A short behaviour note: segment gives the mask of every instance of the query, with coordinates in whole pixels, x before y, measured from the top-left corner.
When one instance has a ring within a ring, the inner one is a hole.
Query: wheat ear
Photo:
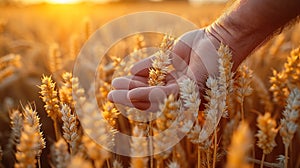
[[[283,117],[280,122],[281,122],[280,134],[282,138],[285,148],[285,168],[289,167],[288,166],[288,148],[298,127],[297,122],[298,118],[299,120],[300,101],[300,91],[297,89],[293,89],[295,90],[292,90],[287,100],[287,104],[284,111],[283,112]]]
[[[71,108],[74,108],[74,103],[72,95],[72,77],[73,79],[72,73],[68,72],[64,72],[62,75],[63,81],[63,83],[60,89],[59,90],[59,94],[60,102],[66,104]]]
[[[241,122],[238,127],[236,131],[234,133],[232,139],[231,144],[229,147],[227,158],[226,168],[249,168],[251,167],[246,161],[248,151],[251,147],[251,142],[252,144],[251,137],[251,133],[247,123],[243,122]]]
[[[56,43],[54,43],[49,46],[49,51],[48,60],[49,66],[48,64],[50,72],[53,74],[62,70],[62,56],[60,52],[59,45]]]
[[[66,168],[70,161],[70,155],[68,151],[68,147],[67,144],[64,139],[61,138],[51,146],[51,153],[52,163],[54,167],[59,168]]]
[[[12,110],[9,114],[10,119],[11,129],[12,130],[10,135],[8,143],[6,147],[6,150],[14,153],[14,147],[15,145],[20,143],[20,138],[23,125],[23,118],[21,112],[18,110]]]
[[[123,168],[123,166],[121,162],[117,160],[114,160],[112,166],[113,164],[112,168]]]
[[[63,136],[65,140],[69,143],[70,147],[70,151],[71,155],[73,155],[77,147],[77,141],[79,137],[78,132],[78,125],[76,116],[73,114],[71,114],[71,110],[69,106],[65,104],[63,104],[61,109],[63,125],[62,127],[63,131]]]
[[[256,135],[255,135],[258,139],[257,146],[263,150],[263,154],[261,164],[261,168],[263,167],[263,163],[265,158],[265,155],[271,153],[271,152],[276,145],[275,138],[277,134],[278,130],[276,127],[276,122],[275,120],[271,118],[271,114],[269,113],[265,113],[265,115],[259,115],[259,117],[257,119],[257,125],[259,129]]]
[[[250,85],[251,83],[252,75],[252,71],[246,66],[244,65],[240,67],[237,72],[236,83],[235,81],[236,87],[233,89],[235,89],[235,93],[237,102],[240,104],[241,110],[241,117],[243,121],[244,119],[244,101],[245,97],[251,95],[251,94],[253,91],[253,90]]]
[[[58,93],[55,87],[56,87],[56,85],[53,81],[51,77],[43,76],[42,79],[42,83],[39,87],[41,91],[39,92],[44,103],[45,103],[44,107],[48,115],[52,119],[54,123],[54,127],[55,131],[56,139],[59,139],[60,137],[60,133],[57,121],[57,119],[61,117],[60,107],[59,106]]]
[[[31,106],[29,105],[27,105],[23,110],[24,119],[23,123],[26,124],[27,124],[34,129],[37,134],[34,136],[37,136],[38,140],[37,144],[38,146],[38,148],[36,150],[36,155],[38,159],[38,164],[40,168],[40,158],[42,151],[46,146],[46,143],[44,138],[43,137],[43,133],[41,130],[40,118],[39,117],[37,113],[37,111],[33,110]],[[21,137],[22,139],[22,136]]]

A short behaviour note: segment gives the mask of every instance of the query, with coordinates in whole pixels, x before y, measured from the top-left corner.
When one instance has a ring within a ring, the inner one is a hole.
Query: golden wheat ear
[[[248,155],[248,152],[252,145],[251,136],[251,132],[247,123],[243,122],[241,122],[238,127],[236,131],[234,133],[232,138],[231,143],[228,149],[227,159],[226,168],[250,168],[251,166],[252,165],[248,164],[246,159]]]
[[[46,76],[43,76],[41,80],[42,80],[42,84],[39,86],[40,90],[40,96],[43,102],[45,103],[44,108],[46,111],[49,117],[53,120],[54,124],[54,129],[57,141],[59,139],[60,139],[61,134],[60,131],[58,124],[58,120],[61,116],[61,115],[58,96],[58,92],[56,89],[56,84],[52,79],[50,75],[50,77]]]
[[[70,161],[70,157],[71,158],[68,150],[68,146],[64,139],[60,138],[62,139],[60,139],[52,145],[50,150],[51,152],[51,163],[53,167],[62,168],[66,168],[68,164],[69,166]]]
[[[271,114],[267,112],[263,115],[259,115],[257,119],[257,125],[259,129],[256,135],[255,135],[258,139],[257,146],[263,150],[263,154],[261,162],[261,167],[263,167],[264,160],[266,155],[272,152],[273,148],[277,145],[275,141],[275,138],[277,134],[278,130],[276,127],[276,122],[272,117],[271,119]]]

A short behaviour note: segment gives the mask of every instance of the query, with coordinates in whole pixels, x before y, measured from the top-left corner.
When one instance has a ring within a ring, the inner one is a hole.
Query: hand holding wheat
[[[132,76],[120,77],[113,80],[112,84],[115,89],[108,94],[108,99],[113,102],[144,110],[150,107],[157,107],[168,95],[172,94],[176,96],[178,95],[179,91],[178,81],[187,77],[193,79],[197,84],[199,88],[199,91],[203,93],[203,86],[209,74],[210,75],[217,75],[218,71],[218,58],[217,49],[220,44],[217,40],[204,29],[200,29],[186,33],[181,37],[171,50],[169,57],[171,63],[175,70],[167,74],[164,81],[165,85],[163,86],[149,86],[149,71],[152,67],[153,56],[140,61],[132,67],[131,72]]]

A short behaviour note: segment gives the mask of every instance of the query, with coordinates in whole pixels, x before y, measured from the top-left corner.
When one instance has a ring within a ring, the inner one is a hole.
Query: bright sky
[[[81,2],[93,2],[102,3],[110,1],[118,1],[116,0],[21,0],[22,2],[30,4],[45,2],[49,3],[62,4],[69,4]]]
[[[69,4],[81,2],[90,2],[103,3],[111,1],[120,1],[118,0],[19,0],[22,2],[31,4],[34,3],[39,3],[43,2],[59,4]],[[188,0],[192,3],[203,2],[212,2],[210,1],[217,2],[224,2],[228,0]],[[162,1],[160,0],[149,0],[152,1]]]

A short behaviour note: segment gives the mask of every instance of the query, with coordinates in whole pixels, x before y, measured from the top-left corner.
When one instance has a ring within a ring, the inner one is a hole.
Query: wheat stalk
[[[168,168],[180,168],[180,165],[175,161],[173,161],[168,164]]]
[[[70,155],[68,151],[68,147],[67,144],[64,139],[61,138],[51,146],[51,153],[52,163],[54,167],[59,168],[66,168],[70,161]]]
[[[263,167],[264,159],[265,159],[265,155],[271,153],[271,152],[276,145],[275,138],[277,134],[278,130],[277,128],[276,130],[276,122],[275,120],[271,118],[271,114],[269,113],[265,113],[265,115],[259,115],[259,117],[257,119],[257,125],[259,129],[256,135],[255,135],[258,139],[257,146],[263,150],[263,154],[261,164],[261,168]]]
[[[300,101],[300,91],[297,89],[293,89],[290,94],[287,100],[287,104],[284,111],[283,112],[283,117],[280,122],[281,122],[280,134],[282,138],[285,148],[285,168],[289,167],[288,166],[288,148],[298,127],[297,123],[298,117],[299,119]]]
[[[84,41],[87,41],[90,36],[92,32],[92,23],[90,19],[91,18],[86,17],[85,19],[84,17],[83,24],[83,28],[84,32],[83,35]]]
[[[241,122],[238,127],[236,131],[234,132],[231,143],[228,150],[227,160],[226,167],[229,168],[249,168],[251,167],[246,161],[248,151],[251,147],[251,133],[247,123],[243,122]]]
[[[20,138],[23,125],[23,120],[21,112],[18,110],[13,110],[9,113],[11,128],[12,131],[11,131],[7,146],[6,145],[6,150],[8,151],[12,151],[14,154],[14,147],[15,145],[20,143]]]
[[[66,104],[72,108],[74,108],[74,103],[72,95],[72,73],[68,72],[66,72],[62,74],[63,82],[63,83],[60,89],[59,90],[59,94],[60,102]]]
[[[123,166],[121,162],[117,160],[114,160],[112,166],[113,164],[112,168],[123,168]]]
[[[41,91],[39,92],[44,103],[45,103],[44,107],[48,115],[52,119],[54,123],[54,127],[55,131],[56,139],[59,139],[60,137],[60,133],[57,121],[57,119],[61,117],[60,107],[59,106],[58,93],[55,87],[56,87],[55,81],[54,83],[51,78],[52,77],[43,76],[42,79],[42,83],[39,87]]]
[[[85,148],[85,151],[89,157],[90,158],[93,160],[94,160],[95,167],[99,167],[103,166],[105,160],[109,158],[110,156],[109,152],[104,149],[92,139],[87,135],[83,135],[82,140],[82,142]]]
[[[17,162],[15,165],[15,168],[19,168],[30,167],[35,168],[36,166],[37,160],[36,162],[36,157],[38,154],[39,149],[40,151],[40,146],[39,142],[40,138],[39,134],[36,130],[36,128],[31,126],[28,122],[25,122],[23,125],[23,129],[21,135],[20,142],[17,146],[16,158]]]
[[[22,63],[21,64],[21,59],[20,55],[10,54],[2,57],[0,57],[0,83],[6,79],[11,76],[21,67]]]
[[[38,148],[36,150],[36,154],[38,158],[38,163],[40,168],[40,158],[42,151],[46,146],[46,143],[44,138],[43,137],[43,133],[41,130],[40,118],[39,118],[37,113],[35,110],[34,111],[30,105],[26,105],[23,109],[24,120],[23,123],[26,124],[34,129],[36,133],[35,136],[37,136],[38,140],[37,144],[38,146]],[[21,134],[21,138],[22,140],[22,136]],[[25,145],[24,143],[23,145]],[[21,142],[20,143],[21,145]]]
[[[149,69],[149,78],[148,82],[150,86],[161,86],[165,85],[166,76],[169,70],[169,68],[168,68],[171,63],[171,61],[169,57],[168,50],[173,46],[174,42],[174,38],[173,38],[170,36],[166,35],[163,40],[160,46],[160,50],[154,54],[154,57],[152,61],[152,68]]]
[[[115,108],[113,103],[109,102],[105,102],[102,107],[102,115],[107,122],[112,126],[115,128],[117,123],[116,122],[117,119],[119,114],[121,113]]]
[[[131,162],[130,164],[132,168],[138,168],[147,167],[148,158],[146,157],[140,157],[143,156],[147,156],[148,154],[148,141],[143,140],[147,138],[144,137],[145,134],[144,129],[139,128],[138,126],[134,126],[132,132],[132,136],[130,146],[131,146],[130,151],[131,156],[134,156],[131,158]]]
[[[49,46],[48,63],[50,64],[48,64],[50,72],[53,74],[62,70],[62,56],[60,52],[59,45],[56,43],[54,43]]]
[[[86,99],[85,95],[85,91],[79,85],[78,78],[73,77],[72,81],[73,87],[73,93],[76,109],[77,115],[80,116],[81,125],[85,128],[85,131],[89,137],[83,136],[82,140],[87,150],[87,154],[94,160],[96,167],[103,165],[104,161],[109,159],[110,153],[100,147],[97,143],[106,144],[106,148],[112,148],[114,145],[114,135],[116,131],[108,124],[102,116],[100,111],[98,109],[97,102],[94,100]]]
[[[76,116],[73,114],[71,114],[71,110],[69,106],[65,104],[63,104],[61,109],[63,125],[62,127],[63,131],[63,136],[65,140],[69,143],[70,147],[70,153],[73,155],[76,150],[77,146],[77,141],[79,137],[78,132],[78,124]]]
[[[251,95],[251,94],[253,91],[253,90],[250,85],[251,83],[252,76],[252,72],[247,66],[243,65],[238,70],[236,74],[237,74],[235,82],[236,86],[234,89],[235,89],[235,93],[237,102],[240,103],[241,109],[241,117],[243,121],[244,119],[244,101],[245,97]]]
[[[219,75],[218,80],[219,88],[218,88],[220,96],[220,101],[225,101],[226,105],[222,108],[220,108],[223,117],[228,117],[228,112],[229,108],[231,110],[230,105],[231,107],[231,102],[230,95],[232,94],[233,90],[233,85],[234,81],[233,78],[234,74],[232,71],[233,64],[231,60],[232,58],[232,54],[228,46],[221,44],[218,50],[219,60],[218,58],[219,68],[218,66],[219,71]]]
[[[274,101],[283,106],[285,105],[285,101],[288,97],[290,92],[293,88],[299,88],[300,86],[300,81],[298,75],[300,71],[300,47],[291,52],[289,57],[287,57],[287,61],[284,65],[284,69],[280,72],[275,71],[277,70],[273,70],[273,77],[270,78],[270,82],[272,85],[269,90],[273,92],[273,97]]]

